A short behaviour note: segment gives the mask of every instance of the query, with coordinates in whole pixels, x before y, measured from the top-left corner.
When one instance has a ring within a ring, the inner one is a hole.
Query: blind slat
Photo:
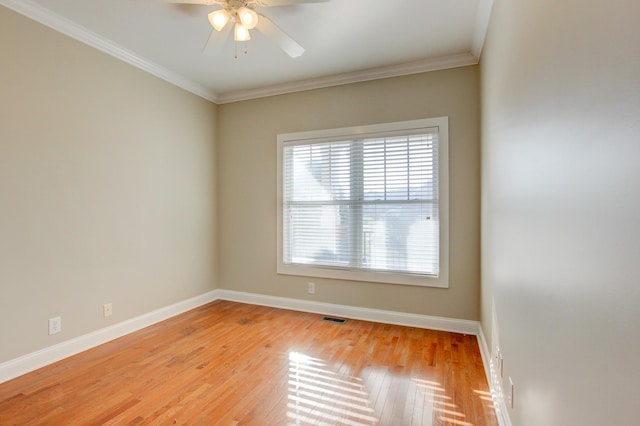
[[[412,135],[376,137],[360,140],[298,143],[284,147],[283,194],[284,262],[288,263],[437,275],[439,262],[439,247],[437,133]]]

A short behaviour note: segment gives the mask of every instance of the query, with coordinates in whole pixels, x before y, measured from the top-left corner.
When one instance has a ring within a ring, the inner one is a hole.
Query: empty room
[[[640,5],[637,1],[461,0],[0,0],[0,425],[428,425],[499,426],[638,425],[640,334]]]

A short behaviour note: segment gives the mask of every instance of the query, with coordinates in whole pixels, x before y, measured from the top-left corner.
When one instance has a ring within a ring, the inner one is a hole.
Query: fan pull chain
[[[236,40],[234,43],[235,51],[234,58],[237,59],[238,59],[238,43]],[[244,54],[247,54],[248,52],[248,44],[249,43],[245,42],[244,47]]]

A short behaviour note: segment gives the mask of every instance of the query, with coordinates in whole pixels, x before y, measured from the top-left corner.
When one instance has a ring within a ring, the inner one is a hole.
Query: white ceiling
[[[238,43],[238,59],[234,58],[235,43],[231,35],[220,54],[213,56],[203,55],[202,50],[212,31],[206,15],[219,6],[185,5],[173,4],[157,0],[0,0],[1,4],[210,100],[220,103],[306,89],[473,64],[477,63],[483,44],[493,0],[331,0],[327,3],[261,8],[257,8],[306,49],[301,57],[291,58],[258,31],[252,31],[252,40],[246,44],[248,52],[244,54],[244,43]]]

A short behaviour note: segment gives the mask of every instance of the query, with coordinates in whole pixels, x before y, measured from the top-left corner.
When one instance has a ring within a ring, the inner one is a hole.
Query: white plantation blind
[[[440,269],[439,127],[431,127],[369,133],[365,136],[349,137],[313,138],[282,143],[281,176],[282,263],[286,265],[303,265],[323,268],[420,275],[438,278]]]

